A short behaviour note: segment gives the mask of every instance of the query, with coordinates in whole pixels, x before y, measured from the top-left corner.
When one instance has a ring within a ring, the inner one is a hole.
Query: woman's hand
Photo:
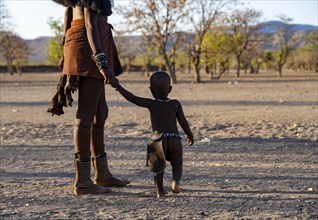
[[[115,75],[111,69],[109,68],[104,68],[100,69],[101,74],[105,77],[104,78],[105,84],[109,84],[113,86],[114,83],[116,83]]]
[[[66,95],[69,91],[73,93],[77,90],[79,85],[78,78],[76,75],[67,75],[67,79],[66,84],[64,88],[64,92]]]

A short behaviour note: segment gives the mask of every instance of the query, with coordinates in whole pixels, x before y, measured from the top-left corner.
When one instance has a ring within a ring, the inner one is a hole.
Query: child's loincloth
[[[181,136],[177,133],[167,132],[163,132],[165,133],[154,133],[152,137],[151,138],[152,142],[147,145],[147,159],[146,164],[150,171],[151,171],[155,173],[161,173],[164,171],[166,164],[166,153],[168,144],[166,143],[167,139],[172,137],[181,139]]]

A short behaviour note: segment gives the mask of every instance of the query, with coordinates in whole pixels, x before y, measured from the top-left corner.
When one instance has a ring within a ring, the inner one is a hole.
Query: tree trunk
[[[238,64],[237,69],[236,76],[239,77],[240,77],[240,64]]]
[[[22,67],[18,62],[15,67],[16,71],[19,75],[22,75]]]
[[[148,63],[147,65],[146,63],[145,70],[145,77],[147,77],[147,79],[150,75],[150,66],[152,66]]]
[[[194,78],[194,82],[197,83],[201,83],[200,72],[200,66],[195,66]]]
[[[130,68],[130,64],[127,64],[126,66],[125,73],[128,74],[129,74]]]
[[[199,49],[196,54],[193,58],[194,68],[195,68],[194,75],[194,81],[195,83],[199,83],[201,82],[200,71],[201,68],[200,63],[200,55],[201,53]]]
[[[13,61],[9,59],[7,59],[7,69],[9,74],[12,75],[13,75],[14,72],[13,67]]]
[[[166,60],[165,65],[167,71],[171,78],[173,84],[176,84],[177,83],[176,74],[174,69],[168,60]]]
[[[236,57],[237,61],[237,72],[236,73],[237,77],[240,77],[240,71],[241,65],[241,61],[239,56]]]
[[[251,63],[249,64],[250,66],[250,74],[254,74],[255,73],[255,69],[253,65]]]
[[[261,66],[261,63],[258,63],[256,67],[255,73],[257,73],[255,74],[259,73],[259,70]]]
[[[279,77],[282,77],[282,67],[284,67],[280,64],[278,64],[278,67]]]

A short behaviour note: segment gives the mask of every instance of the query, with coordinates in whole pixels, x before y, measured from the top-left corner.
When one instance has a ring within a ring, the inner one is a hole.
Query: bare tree
[[[287,59],[296,46],[296,42],[293,38],[295,32],[294,27],[295,26],[290,23],[294,20],[282,14],[278,16],[281,22],[279,26],[277,31],[278,41],[278,46],[279,48],[276,54],[276,60],[278,71],[280,78],[282,75],[282,71],[283,67],[286,63]]]
[[[234,42],[234,52],[237,64],[236,74],[238,78],[240,76],[241,60],[243,54],[248,48],[251,43],[255,40],[256,32],[261,26],[259,20],[262,15],[262,11],[257,11],[253,9],[245,9],[241,10],[235,10],[230,16],[228,21],[231,27],[231,30]]]
[[[189,13],[188,17],[194,31],[194,39],[191,50],[191,59],[195,69],[194,74],[194,82],[199,83],[201,82],[200,72],[201,66],[202,46],[203,40],[208,31],[211,29],[212,25],[216,23],[218,19],[222,12],[221,11],[225,6],[236,1],[231,0],[225,1],[219,0],[191,0],[186,4],[189,9]]]
[[[173,83],[177,82],[175,70],[173,67],[173,61],[176,54],[175,52],[178,48],[180,42],[177,27],[177,25],[186,15],[184,11],[185,4],[185,0],[157,0],[137,1],[135,0],[130,2],[130,5],[126,7],[122,7],[119,11],[123,16],[126,22],[126,25],[131,29],[128,31],[140,31],[144,37],[150,37],[152,46],[158,48],[159,54],[163,57],[167,71],[170,75]]]
[[[144,71],[144,75],[147,77],[151,76],[150,75],[150,70],[152,63],[155,58],[156,50],[151,43],[151,37],[150,39],[147,35],[146,37],[144,37],[143,45],[144,51],[142,58],[142,66]]]
[[[8,71],[12,76],[14,72],[14,64],[16,65],[16,69],[21,75],[22,68],[21,70],[22,65],[21,64],[26,61],[28,53],[28,48],[24,40],[19,37],[15,34],[9,31],[1,33],[1,46],[2,44],[1,51],[3,56],[6,61]]]
[[[11,17],[7,8],[4,1],[2,0],[0,0],[0,62],[3,63],[7,61],[4,59],[3,48],[3,37],[5,32],[9,31],[11,26],[10,23],[10,17]]]
[[[245,74],[249,71],[250,74],[258,73],[261,65],[264,63],[264,49],[262,43],[266,42],[265,37],[265,35],[256,33],[254,33],[253,38],[247,46],[246,50],[243,53],[241,58],[245,70]]]
[[[12,29],[14,26],[10,21],[11,16],[3,0],[0,0],[0,40],[1,44],[0,55],[0,62],[6,62],[8,71],[12,76],[14,72],[14,67],[19,74],[22,74],[22,69],[23,63],[27,62],[27,58],[29,50],[24,40],[14,33]]]
[[[125,67],[125,73],[129,74],[128,73],[131,71],[131,67],[134,60],[135,61],[137,57],[144,53],[143,48],[143,43],[141,39],[140,41],[140,37],[132,36],[124,36],[123,37],[122,32],[115,31],[120,35],[117,35],[116,39],[115,39],[118,52],[120,58],[124,67]]]

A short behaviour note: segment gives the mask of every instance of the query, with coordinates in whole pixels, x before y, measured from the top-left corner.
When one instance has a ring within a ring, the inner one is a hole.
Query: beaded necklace
[[[156,101],[165,102],[169,102],[171,100],[169,99],[165,100],[161,99],[155,99]]]

